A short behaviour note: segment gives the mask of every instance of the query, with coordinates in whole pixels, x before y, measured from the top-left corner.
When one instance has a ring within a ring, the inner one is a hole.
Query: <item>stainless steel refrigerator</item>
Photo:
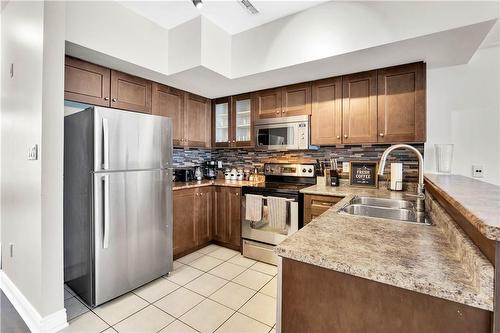
[[[85,301],[92,306],[97,306],[164,275],[172,270],[172,155],[171,118],[98,107],[92,107],[65,117],[64,152],[64,266],[65,282]]]

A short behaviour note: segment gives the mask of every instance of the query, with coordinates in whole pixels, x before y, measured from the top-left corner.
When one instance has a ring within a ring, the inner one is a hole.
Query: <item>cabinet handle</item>
[[[346,135],[345,133],[344,138],[346,138],[347,140],[348,136],[347,133]]]
[[[239,196],[239,193],[235,193],[236,196]]]
[[[283,110],[282,109],[282,113],[285,113],[287,111]]]
[[[116,102],[117,101],[116,98],[112,98],[112,102]]]
[[[104,100],[107,101],[109,100],[109,97],[104,97]]]
[[[340,139],[341,138],[340,135],[336,135],[338,136],[335,138]]]
[[[279,114],[281,112],[278,110],[277,109],[276,114]]]
[[[380,137],[384,137],[384,133],[380,133],[379,135]]]
[[[237,142],[235,141],[237,140],[232,140],[233,143]]]

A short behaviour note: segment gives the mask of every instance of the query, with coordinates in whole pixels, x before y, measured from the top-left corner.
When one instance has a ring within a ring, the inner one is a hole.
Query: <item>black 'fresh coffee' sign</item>
[[[359,162],[350,162],[350,185],[356,186],[371,187],[377,187],[378,175],[377,176],[378,166],[378,162]]]

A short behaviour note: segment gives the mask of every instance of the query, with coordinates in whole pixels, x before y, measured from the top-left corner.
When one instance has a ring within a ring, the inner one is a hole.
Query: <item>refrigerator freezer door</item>
[[[94,171],[98,172],[110,170],[112,171],[154,169],[161,169],[171,167],[172,146],[171,142],[171,122],[170,118],[99,107],[95,107],[94,124]]]
[[[170,171],[164,170],[149,170],[147,171],[138,171],[99,173],[94,174],[93,186],[94,190],[94,215],[93,242],[95,263],[94,272],[94,279],[95,291],[92,305],[96,306],[112,299],[164,275],[172,270],[172,215],[171,178]]]

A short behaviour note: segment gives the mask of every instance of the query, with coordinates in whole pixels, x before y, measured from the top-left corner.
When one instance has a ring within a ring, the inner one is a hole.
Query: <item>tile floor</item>
[[[63,332],[107,333],[118,332],[152,333],[217,332],[235,333],[246,332],[275,332],[277,269],[273,266],[242,257],[239,253],[216,245],[210,245],[174,262],[174,271],[167,277],[163,277],[99,307],[92,309],[87,308],[79,298],[66,286],[65,291],[65,304],[70,325]]]

